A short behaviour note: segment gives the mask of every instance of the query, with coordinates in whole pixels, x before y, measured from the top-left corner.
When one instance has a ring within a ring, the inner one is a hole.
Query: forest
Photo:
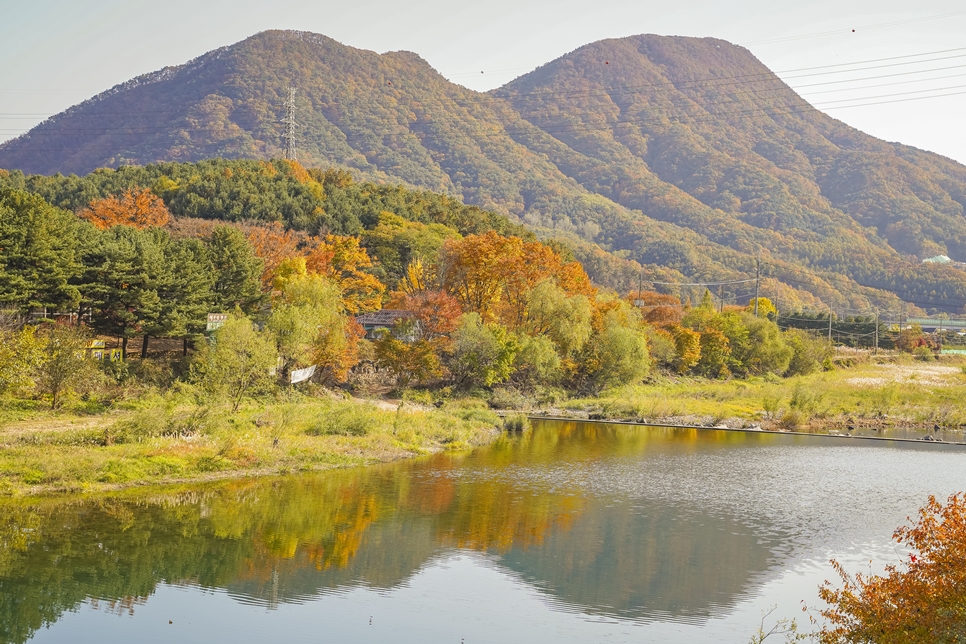
[[[507,218],[440,195],[355,181],[347,171],[308,169],[294,161],[214,161],[98,171],[84,178],[8,175],[0,192],[0,301],[4,308],[4,351],[0,358],[0,386],[4,395],[39,397],[58,407],[67,395],[103,396],[130,377],[132,357],[161,359],[168,373],[165,387],[189,381],[237,406],[248,396],[263,394],[290,380],[293,371],[315,367],[314,382],[351,389],[376,379],[397,390],[491,391],[500,386],[552,398],[574,393],[593,394],[613,385],[639,383],[654,369],[713,378],[801,374],[830,367],[830,345],[823,337],[798,329],[780,330],[777,310],[767,298],[726,307],[708,291],[695,303],[652,291],[617,291],[596,285],[565,241],[541,240]],[[399,315],[366,335],[358,316],[386,309]],[[96,340],[120,348],[119,360],[87,360]],[[209,326],[209,314],[222,315],[220,329]]]

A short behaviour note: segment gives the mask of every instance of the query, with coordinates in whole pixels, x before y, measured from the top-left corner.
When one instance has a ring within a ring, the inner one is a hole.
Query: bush
[[[932,350],[927,346],[918,346],[913,349],[912,353],[915,359],[917,360],[926,362],[934,360],[934,354]]]
[[[830,343],[825,339],[816,337],[804,330],[798,329],[789,329],[785,334],[785,340],[792,350],[791,359],[785,373],[786,377],[810,374],[829,364],[833,353],[833,349]]]
[[[509,414],[504,417],[503,427],[506,432],[522,432],[530,430],[531,426],[529,418],[524,414]]]
[[[315,436],[325,435],[365,436],[379,423],[376,417],[377,412],[376,408],[366,405],[349,404],[333,408],[324,412],[317,421],[306,430],[307,434]]]

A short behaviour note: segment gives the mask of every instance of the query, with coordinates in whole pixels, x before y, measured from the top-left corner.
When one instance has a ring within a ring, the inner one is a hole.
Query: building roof
[[[358,323],[364,327],[391,327],[398,319],[406,319],[414,317],[414,312],[406,310],[383,309],[378,311],[363,314],[355,318]]]

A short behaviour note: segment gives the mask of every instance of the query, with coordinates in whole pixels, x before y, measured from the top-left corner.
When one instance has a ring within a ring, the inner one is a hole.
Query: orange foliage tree
[[[274,222],[268,225],[251,225],[243,226],[243,230],[256,256],[263,260],[264,266],[261,282],[264,290],[270,290],[280,265],[285,260],[300,255],[300,247],[307,242],[307,235],[291,230],[285,230],[281,223]]]
[[[372,266],[372,262],[365,248],[361,247],[357,237],[328,235],[320,241],[306,255],[306,267],[309,272],[325,276],[334,280],[340,286],[344,306],[347,312],[354,314],[377,310],[381,307],[382,299],[385,287],[377,278],[363,270]]]
[[[672,295],[646,291],[632,293],[628,298],[634,305],[641,309],[644,321],[658,327],[669,327],[680,323],[684,314],[684,309],[679,299]]]
[[[837,561],[832,562],[843,583],[842,589],[833,589],[828,581],[820,589],[820,597],[831,606],[820,613],[828,622],[818,635],[819,641],[828,644],[870,642],[885,644],[956,643],[966,641],[966,495],[952,495],[945,505],[932,496],[914,524],[898,528],[893,535],[894,540],[910,549],[907,561],[900,566],[887,565],[884,576],[848,575]]]
[[[163,201],[148,189],[134,188],[126,191],[120,195],[116,195],[93,201],[78,214],[102,230],[118,225],[125,225],[139,228],[158,227],[166,225],[170,219],[170,214]]]
[[[548,246],[539,242],[526,242],[517,237],[505,237],[490,231],[483,234],[448,240],[442,250],[442,280],[445,290],[457,298],[464,310],[478,313],[486,320],[495,320],[512,327],[520,326],[526,318],[526,302],[529,291],[544,279],[552,278],[569,295],[582,294],[592,297],[596,292],[579,262],[564,262],[558,253]]]

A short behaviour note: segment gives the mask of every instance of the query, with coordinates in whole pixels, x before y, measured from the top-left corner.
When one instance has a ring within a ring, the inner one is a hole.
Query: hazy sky
[[[348,45],[377,51],[408,50],[418,53],[446,77],[474,89],[488,90],[582,45],[599,39],[644,33],[718,37],[745,46],[815,104],[848,123],[878,137],[936,151],[966,164],[966,4],[961,0],[798,0],[793,2],[781,0],[500,0],[487,3],[383,0],[278,0],[270,2],[251,0],[0,0],[0,142],[19,134],[54,113],[136,75],[183,62],[266,29],[296,29],[321,33]],[[809,77],[791,70],[907,55],[913,57],[874,63],[830,69]],[[944,94],[953,95],[923,100],[907,100]]]

